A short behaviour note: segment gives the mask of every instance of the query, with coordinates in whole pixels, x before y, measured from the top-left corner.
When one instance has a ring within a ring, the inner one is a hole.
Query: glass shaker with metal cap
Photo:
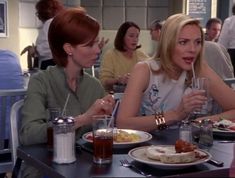
[[[209,119],[206,119],[202,120],[200,127],[200,133],[199,144],[203,146],[209,147],[213,145],[213,122]]]
[[[53,122],[53,128],[54,144],[53,161],[59,164],[62,164],[71,163],[75,161],[76,161],[75,152],[75,131],[74,126],[75,122],[73,117],[57,117]]]

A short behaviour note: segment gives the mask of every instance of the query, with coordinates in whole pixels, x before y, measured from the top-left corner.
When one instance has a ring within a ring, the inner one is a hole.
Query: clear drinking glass
[[[204,91],[204,95],[208,98],[209,98],[209,82],[208,78],[193,78],[192,81],[192,89],[193,91],[198,90],[202,90]],[[203,105],[201,109],[197,109],[193,111],[193,115],[196,115],[200,117],[200,116],[204,116],[208,115],[209,111],[208,104],[208,99]]]
[[[93,116],[93,124],[92,122],[93,128],[93,162],[99,164],[105,164],[110,163],[112,162],[113,148],[113,124],[111,124],[109,125],[110,120],[112,121],[111,116],[103,115],[96,115],[98,116]]]

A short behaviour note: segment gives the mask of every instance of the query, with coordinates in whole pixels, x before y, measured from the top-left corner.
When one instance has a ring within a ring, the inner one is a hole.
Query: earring
[[[70,56],[72,56],[72,53],[67,54]]]

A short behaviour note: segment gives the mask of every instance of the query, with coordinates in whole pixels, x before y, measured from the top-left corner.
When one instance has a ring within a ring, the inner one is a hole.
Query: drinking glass
[[[193,91],[198,90],[203,90],[206,97],[209,98],[209,82],[208,78],[193,78],[192,81],[192,89]],[[203,104],[201,109],[197,109],[193,111],[193,114],[199,116],[206,116],[208,113],[208,100]]]
[[[93,124],[92,122],[93,130],[93,162],[99,164],[105,164],[110,163],[112,162],[113,148],[113,124],[109,124],[110,120],[112,122],[111,116],[103,115],[95,115],[97,116],[93,116]]]

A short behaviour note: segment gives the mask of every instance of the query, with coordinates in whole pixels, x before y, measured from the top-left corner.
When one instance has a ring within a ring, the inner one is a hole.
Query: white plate
[[[235,137],[235,131],[231,130],[232,131],[228,130],[230,131],[225,130],[221,130],[219,129],[213,128],[213,133],[215,136],[230,137]]]
[[[197,165],[203,163],[207,161],[212,158],[211,154],[206,151],[199,149],[197,151],[202,154],[206,154],[207,155],[205,158],[197,160],[193,162],[187,163],[178,163],[173,164],[163,163],[159,161],[151,159],[150,159],[147,157],[145,152],[148,146],[141,146],[143,147],[138,147],[133,149],[129,151],[128,155],[133,159],[136,161],[147,164],[153,166],[157,168],[166,169],[180,169],[195,165]],[[163,146],[170,147],[175,147],[172,145],[165,145]]]
[[[115,142],[114,140],[114,147],[119,148],[119,147],[123,147],[132,146],[137,144],[146,142],[152,139],[152,135],[146,132],[142,131],[133,130],[129,129],[119,129],[117,130],[122,130],[128,132],[128,133],[132,133],[136,134],[140,136],[140,140],[133,142]],[[88,139],[89,136],[92,136],[92,132],[89,132],[85,133],[82,137],[82,139],[86,141],[87,142],[92,143],[93,141],[92,139]]]
[[[235,130],[229,129],[229,127],[231,127],[235,125],[235,123],[229,120],[223,119],[225,120],[222,120],[216,123],[214,123],[214,125],[218,125],[219,123],[222,124],[226,125],[228,128],[225,130],[220,129],[216,128],[213,128],[213,134],[217,136],[228,137],[235,137]]]

